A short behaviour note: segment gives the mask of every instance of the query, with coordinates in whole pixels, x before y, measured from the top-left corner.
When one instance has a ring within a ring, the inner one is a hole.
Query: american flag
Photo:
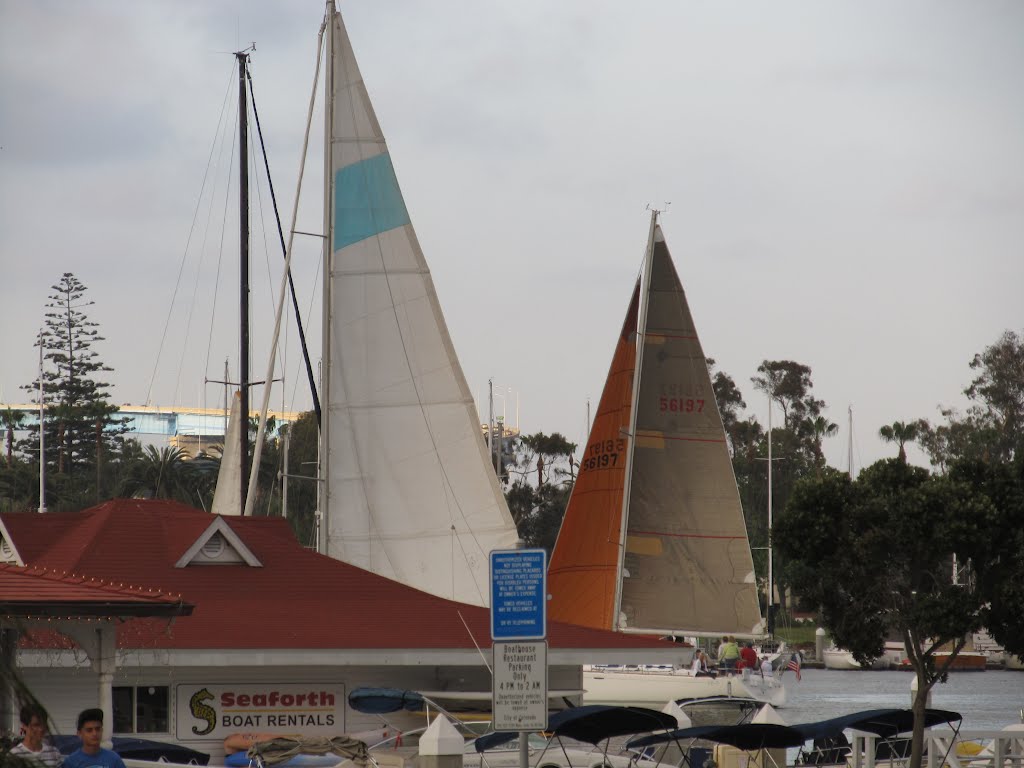
[[[797,680],[801,682],[801,654],[797,652],[791,655],[787,665],[787,669],[794,671]]]

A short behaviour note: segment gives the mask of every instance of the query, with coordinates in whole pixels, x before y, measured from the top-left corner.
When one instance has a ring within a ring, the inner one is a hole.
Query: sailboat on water
[[[763,633],[753,563],[731,460],[706,361],[686,298],[655,211],[652,215],[642,274],[634,287],[603,392],[549,568],[550,619],[623,632],[693,637],[760,637]],[[685,669],[603,668],[584,669],[585,702],[661,706],[667,701],[715,695],[744,696],[783,705],[787,691],[777,680],[756,675],[704,677]]]
[[[490,550],[514,548],[518,533],[487,456],[474,401],[455,352],[427,265],[400,189],[387,144],[372,105],[340,13],[329,0],[321,35],[326,37],[326,76],[325,142],[322,412],[319,476],[321,480],[319,549],[322,553],[418,589],[464,603],[487,605]],[[278,319],[284,295],[282,280]]]

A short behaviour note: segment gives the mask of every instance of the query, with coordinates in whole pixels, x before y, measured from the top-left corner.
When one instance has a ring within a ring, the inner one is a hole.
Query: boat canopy
[[[805,738],[809,740],[834,736],[846,729],[852,729],[869,732],[887,738],[913,730],[913,711],[909,709],[876,709],[851,714],[821,721],[792,726],[805,734]],[[936,709],[927,709],[925,713],[925,727],[958,722],[963,719],[959,713]]]
[[[631,740],[626,745],[626,749],[640,749],[668,742],[692,739],[701,739],[729,745],[745,750],[755,750],[765,748],[784,748],[802,746],[808,738],[794,727],[774,724],[751,724],[719,726],[708,725],[674,730],[666,733],[650,735]]]
[[[726,726],[699,726],[644,736],[627,742],[626,749],[639,749],[673,741],[700,739],[726,744],[746,750],[793,747],[801,746],[807,741],[837,736],[847,729],[863,731],[890,738],[913,729],[913,711],[909,709],[877,709],[864,711],[821,721],[789,726],[770,724],[745,724]],[[943,710],[927,709],[925,721],[926,727],[942,724],[959,722],[962,718],[959,713]]]
[[[351,691],[348,697],[349,704],[354,710],[366,714],[385,714],[404,710],[414,712],[422,710],[426,704],[423,695],[415,691],[392,688],[361,687]]]
[[[547,732],[556,737],[564,736],[595,745],[609,738],[671,728],[678,724],[674,716],[655,710],[640,707],[599,705],[585,705],[550,715]],[[475,743],[476,752],[484,752],[518,738],[518,732],[496,732],[478,738]]]

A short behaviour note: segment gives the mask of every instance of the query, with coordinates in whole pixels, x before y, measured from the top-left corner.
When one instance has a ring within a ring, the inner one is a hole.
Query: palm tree
[[[822,447],[824,437],[831,437],[837,434],[839,428],[837,424],[829,421],[823,415],[819,415],[810,420],[810,425],[814,441],[816,460],[820,474],[820,469],[824,464],[824,459]]]
[[[8,406],[5,411],[0,412],[0,425],[6,426],[6,463],[9,468],[13,462],[13,452],[14,432],[22,426],[25,420],[26,415],[24,411],[15,409]]]
[[[879,435],[884,441],[897,443],[899,448],[898,457],[901,462],[906,463],[907,459],[905,448],[905,444],[917,440],[922,433],[923,424],[922,420],[907,422],[894,421],[892,425],[886,425],[880,428]]]
[[[120,492],[126,495],[172,499],[186,503],[194,503],[195,485],[192,476],[192,467],[187,453],[177,448],[165,447],[159,450],[154,445],[147,445],[144,450],[127,468],[125,476],[122,480]]]

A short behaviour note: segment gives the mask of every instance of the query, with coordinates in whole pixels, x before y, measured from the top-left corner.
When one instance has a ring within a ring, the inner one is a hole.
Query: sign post
[[[548,683],[546,629],[546,553],[543,549],[492,550],[490,558],[492,656],[493,660],[492,703],[492,728],[496,731],[529,731],[546,729],[548,724],[547,699]]]

